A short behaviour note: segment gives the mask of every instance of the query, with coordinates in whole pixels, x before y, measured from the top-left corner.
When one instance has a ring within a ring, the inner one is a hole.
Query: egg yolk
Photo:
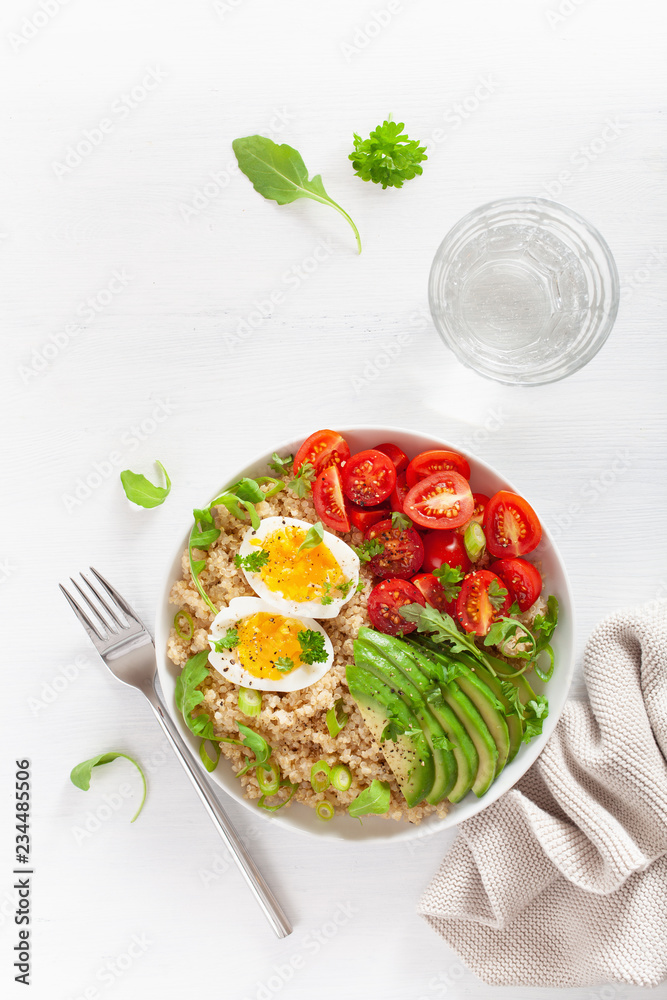
[[[245,672],[259,678],[279,679],[290,674],[290,670],[278,670],[275,666],[275,661],[280,658],[291,660],[295,667],[301,666],[301,646],[297,636],[305,627],[299,620],[267,612],[258,612],[238,622],[236,626],[239,641],[234,649]]]
[[[262,539],[261,546],[268,554],[269,560],[260,570],[262,580],[269,590],[282,593],[283,598],[297,602],[320,601],[331,589],[344,582],[344,575],[338,562],[324,543],[299,551],[307,533],[304,529],[293,525],[287,525]]]

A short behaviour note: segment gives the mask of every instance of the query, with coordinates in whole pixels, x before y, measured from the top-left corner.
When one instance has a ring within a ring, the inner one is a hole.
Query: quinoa
[[[211,718],[216,736],[238,738],[237,720],[267,739],[283,777],[299,785],[287,809],[296,801],[312,808],[326,798],[338,812],[345,812],[349,803],[375,779],[388,783],[391,791],[390,807],[384,817],[416,824],[429,815],[445,816],[450,803],[422,804],[409,809],[380,748],[371,735],[347,687],[345,669],[353,660],[353,642],[361,626],[369,624],[366,606],[372,583],[371,571],[361,565],[362,591],[353,595],[337,617],[322,622],[334,648],[333,666],[319,681],[297,692],[262,692],[261,714],[251,719],[238,709],[238,688],[210,666],[210,675],[200,686],[205,698],[202,707]],[[206,552],[195,549],[197,559],[207,559],[199,580],[215,606],[224,607],[235,597],[254,595],[234,559],[248,525],[234,517],[223,507],[214,508],[215,522],[222,533]],[[182,578],[171,587],[170,602],[192,615],[194,625],[192,639],[183,641],[172,627],[167,647],[168,657],[181,669],[193,654],[208,648],[208,632],[215,616],[199,594],[191,578],[187,549],[182,556]],[[299,498],[286,488],[275,496],[256,505],[259,517],[289,516],[314,524],[318,520],[311,497]],[[310,781],[311,767],[320,760],[347,765],[352,773],[352,784],[345,793],[330,787],[324,792],[314,793]],[[326,713],[340,697],[350,721],[334,739],[330,736],[326,723]],[[249,762],[246,753],[235,745],[220,743],[221,753],[236,774]],[[258,799],[261,794],[253,769],[239,779],[246,799]],[[358,545],[363,534],[355,528],[344,540]]]

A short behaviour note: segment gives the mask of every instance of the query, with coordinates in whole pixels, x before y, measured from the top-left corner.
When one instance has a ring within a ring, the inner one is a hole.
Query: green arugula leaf
[[[225,650],[233,649],[237,646],[239,641],[238,632],[236,628],[230,627],[226,631],[218,640],[214,642],[214,647],[216,652],[221,652]]]
[[[360,254],[361,244],[359,233],[352,219],[326,192],[319,174],[309,179],[307,169],[299,152],[285,143],[278,145],[268,138],[258,135],[236,138],[232,144],[241,171],[248,177],[256,191],[264,197],[275,201],[280,205],[291,203],[300,198],[309,198],[333,208],[347,220],[354,231]]]
[[[234,558],[234,563],[237,568],[243,568],[250,572],[258,572],[262,567],[268,563],[269,559],[269,552],[260,548],[243,557],[237,553]]]
[[[289,455],[282,459],[275,451],[272,456],[272,461],[268,463],[270,469],[276,473],[276,475],[281,477],[290,472],[293,464],[294,455]]]
[[[205,650],[196,654],[188,660],[176,681],[175,692],[175,701],[177,708],[181,713],[188,728],[196,735],[204,739],[215,739],[212,722],[207,714],[201,713],[193,717],[192,713],[204,700],[204,694],[196,688],[209,676],[208,661],[209,650]]]
[[[373,779],[370,785],[357,795],[348,806],[348,811],[351,817],[358,817],[369,814],[383,814],[389,811],[391,794],[389,783]]]
[[[274,662],[275,668],[281,672],[285,672],[286,673],[290,671],[294,668],[294,664],[293,660],[287,657],[278,657]]]
[[[85,791],[89,790],[93,767],[104,765],[113,761],[120,757],[127,759],[138,769],[143,785],[143,793],[141,801],[137,810],[131,821],[135,821],[141,812],[146,798],[147,790],[145,775],[139,763],[133,757],[121,752],[106,752],[89,759],[75,766],[70,773],[70,780],[77,787]]]
[[[304,550],[309,550],[318,546],[322,543],[324,531],[322,522],[318,521],[309,529],[303,541],[296,552]]]
[[[156,459],[156,463],[160,468],[165,476],[166,486],[162,487],[154,485],[142,475],[135,473],[130,470],[125,470],[120,473],[121,482],[128,500],[137,505],[146,508],[153,508],[161,505],[169,494],[171,489],[171,482],[163,464]]]
[[[324,638],[323,634],[318,631],[308,629],[299,631],[297,636],[301,649],[301,659],[303,663],[311,665],[316,662],[324,662],[327,658]]]
[[[287,487],[294,492],[297,497],[302,498],[308,495],[312,488],[312,482],[316,477],[315,469],[310,462],[305,462],[294,474],[294,478],[287,483]]]
[[[268,760],[272,752],[272,748],[264,738],[241,723],[237,721],[237,726],[243,737],[242,744],[252,750],[255,756],[255,760],[252,765],[263,764]]]
[[[351,546],[353,550],[359,558],[361,563],[367,563],[376,555],[382,554],[385,548],[384,544],[377,538],[362,541],[361,546]]]
[[[406,530],[412,527],[413,523],[407,515],[397,511],[393,511],[391,515],[392,527],[402,530]]]
[[[423,173],[420,163],[428,158],[425,152],[426,146],[420,146],[419,141],[410,139],[403,131],[405,123],[386,120],[371,132],[369,138],[364,140],[354,132],[354,152],[348,156],[353,165],[355,174],[363,180],[381,184],[383,189],[392,186],[400,188],[405,181]]]
[[[494,579],[489,585],[487,593],[492,606],[496,611],[501,609],[508,595],[508,590],[500,585],[499,581]]]
[[[408,621],[416,623],[418,632],[429,633],[432,640],[437,643],[444,642],[448,643],[451,653],[462,652],[470,653],[480,662],[495,675],[496,671],[492,668],[487,657],[477,646],[472,637],[459,631],[455,622],[450,616],[430,606],[423,607],[419,604],[413,603],[399,608],[399,613]]]
[[[445,593],[445,599],[449,602],[454,601],[457,597],[461,588],[461,583],[464,578],[464,573],[460,567],[453,567],[444,562],[441,566],[433,570],[432,573],[441,585]]]
[[[190,538],[190,543],[193,548],[197,548],[206,551],[221,534],[220,529],[212,528],[205,531],[193,531]]]

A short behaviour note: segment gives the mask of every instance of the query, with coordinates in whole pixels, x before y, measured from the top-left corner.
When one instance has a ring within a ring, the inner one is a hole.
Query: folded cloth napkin
[[[569,701],[556,728],[539,758],[515,787],[473,819],[462,823],[456,840],[419,904],[419,911],[478,977],[491,984],[569,987],[616,981],[652,987],[667,976],[667,604],[655,601],[651,608],[613,615],[596,629],[586,648],[583,670],[590,701]]]

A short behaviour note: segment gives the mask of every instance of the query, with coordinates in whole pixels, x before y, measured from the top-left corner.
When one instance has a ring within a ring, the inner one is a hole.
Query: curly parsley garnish
[[[385,547],[383,543],[377,539],[368,539],[363,541],[360,546],[351,546],[353,550],[357,555],[362,563],[369,562],[375,556],[383,553]]]
[[[361,136],[354,133],[354,152],[348,156],[353,165],[355,174],[363,180],[381,184],[383,189],[392,186],[400,188],[405,181],[423,173],[420,163],[427,158],[425,151],[426,147],[420,145],[418,140],[410,140],[407,134],[403,133],[404,124],[386,120],[372,131],[368,139],[362,140]]]
[[[325,647],[324,637],[320,632],[308,629],[299,632],[297,637],[301,648],[301,659],[303,663],[311,665],[317,662],[324,662],[327,658]]]
[[[235,567],[245,569],[250,572],[258,572],[262,567],[268,563],[269,559],[269,553],[261,548],[243,557],[237,553],[234,558]]]
[[[455,600],[459,593],[461,588],[461,583],[464,578],[464,574],[460,567],[453,567],[444,562],[441,566],[433,570],[432,573],[442,586],[445,593],[445,599],[449,602]]]
[[[234,648],[238,645],[239,640],[238,633],[236,628],[229,628],[214,644],[215,651],[220,652]]]

